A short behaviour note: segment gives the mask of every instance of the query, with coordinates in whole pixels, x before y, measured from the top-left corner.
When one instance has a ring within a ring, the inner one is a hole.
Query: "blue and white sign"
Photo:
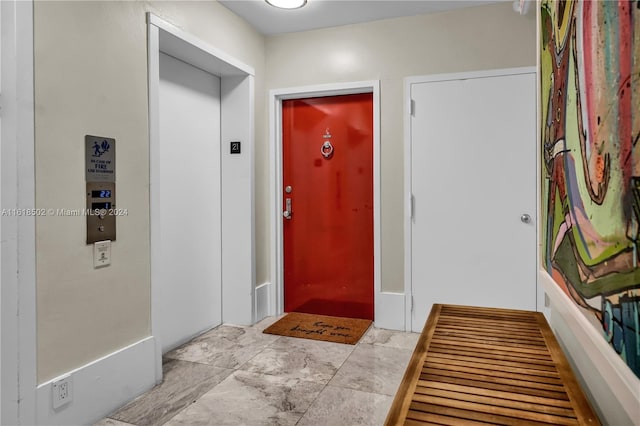
[[[86,182],[115,182],[116,178],[115,173],[115,139],[104,137],[85,135],[85,162]]]

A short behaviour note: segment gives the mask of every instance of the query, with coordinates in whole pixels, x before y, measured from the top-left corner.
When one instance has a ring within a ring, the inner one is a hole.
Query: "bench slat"
[[[529,365],[530,368],[553,371],[558,372],[552,360],[544,360],[532,359],[521,357],[516,361],[514,361],[512,356],[507,356],[502,354],[496,353],[478,351],[474,351],[468,354],[462,354],[458,351],[447,347],[437,347],[437,345],[432,345],[431,347],[430,354],[441,354],[447,356],[461,356],[465,358],[477,359],[480,362],[492,363],[497,361],[514,362],[518,362]]]
[[[511,399],[517,401],[529,402],[542,405],[566,408],[571,408],[571,403],[567,400],[563,400],[552,398],[548,398],[494,390],[469,386],[458,385],[440,382],[426,381],[419,381],[416,389],[423,387],[434,389],[450,390],[465,393],[507,399]]]
[[[460,356],[456,357],[449,356],[445,356],[435,353],[430,353],[429,359],[435,363],[446,363],[450,365],[454,365],[466,367],[472,367],[486,370],[508,372],[517,373],[521,375],[554,378],[560,378],[559,374],[554,370],[545,370],[530,368],[530,364],[511,361],[495,361],[491,363],[480,362],[473,358]]]
[[[480,403],[473,401],[456,399],[418,394],[413,396],[415,401],[447,407],[457,408],[475,412],[489,413],[503,416],[552,424],[555,425],[573,425],[578,424],[574,416],[570,417],[549,415],[543,412],[536,412],[525,409],[516,409],[502,406],[498,404],[490,403]]]
[[[562,382],[559,376],[555,377],[548,377],[531,375],[527,374],[525,369],[518,370],[518,368],[512,368],[511,371],[505,371],[504,368],[481,368],[477,365],[468,366],[453,362],[448,362],[434,359],[430,357],[425,363],[425,367],[435,370],[461,372],[483,376],[497,377],[502,378],[515,380],[519,382],[526,382],[543,383],[551,385],[562,386]]]
[[[417,401],[428,402],[420,398],[423,396],[427,396],[445,398],[462,401],[467,401],[477,403],[533,412],[548,414],[575,419],[575,414],[572,408],[564,408],[540,404],[519,401],[509,398],[503,398],[474,393],[458,392],[433,388],[425,388],[418,386],[416,389],[416,394],[413,399]]]

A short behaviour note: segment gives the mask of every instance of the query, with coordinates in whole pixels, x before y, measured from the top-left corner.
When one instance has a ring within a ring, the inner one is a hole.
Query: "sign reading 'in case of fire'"
[[[87,135],[85,137],[85,152],[86,160],[85,164],[86,182],[115,182],[115,139],[110,138]]]

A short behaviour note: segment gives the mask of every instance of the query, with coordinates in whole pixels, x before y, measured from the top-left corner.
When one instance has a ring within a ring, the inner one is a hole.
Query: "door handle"
[[[284,212],[283,213],[284,218],[288,219],[289,221],[291,218],[292,213],[291,206],[291,198],[286,198],[285,203],[286,208]]]
[[[529,223],[531,222],[531,218],[530,215],[525,213],[521,215],[521,218],[520,218],[523,223]]]

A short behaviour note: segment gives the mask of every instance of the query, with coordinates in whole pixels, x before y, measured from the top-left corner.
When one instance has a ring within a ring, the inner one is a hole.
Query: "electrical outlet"
[[[57,380],[52,383],[52,394],[53,408],[57,409],[67,404],[72,401],[73,397],[73,383],[71,375],[68,375]]]

